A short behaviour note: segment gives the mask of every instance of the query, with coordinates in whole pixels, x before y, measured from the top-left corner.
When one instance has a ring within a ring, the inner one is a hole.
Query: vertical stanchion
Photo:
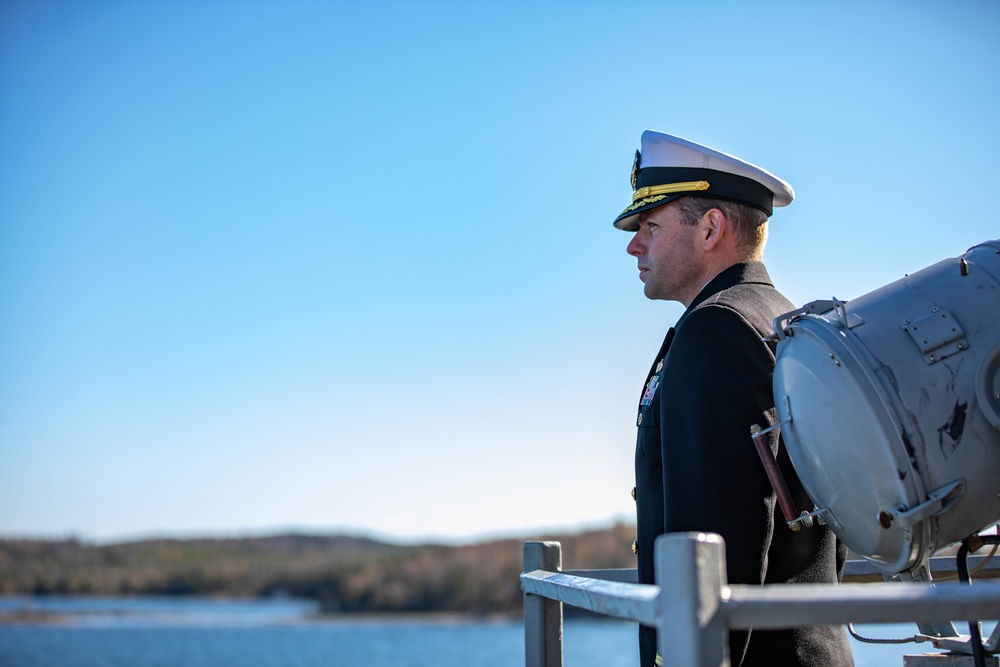
[[[722,590],[727,583],[724,542],[719,535],[702,533],[675,533],[660,536],[655,543],[656,581],[660,588],[659,605],[658,651],[667,664],[686,665],[694,667],[729,667],[727,630],[720,611]]]
[[[525,626],[525,643],[526,667],[563,667],[562,636],[563,609],[562,603],[538,596],[525,593],[523,599]],[[554,572],[561,572],[561,546],[559,542],[526,542],[523,547],[523,572],[539,570]]]

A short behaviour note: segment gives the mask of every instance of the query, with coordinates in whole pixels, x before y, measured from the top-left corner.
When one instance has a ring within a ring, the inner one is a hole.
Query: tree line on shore
[[[636,566],[630,549],[635,527],[620,524],[603,529],[522,539],[502,539],[460,546],[434,544],[400,545],[356,536],[288,534],[228,539],[154,539],[103,545],[91,544],[76,539],[58,540],[0,539],[0,594],[189,595],[244,597],[290,596],[318,600],[325,611],[333,613],[371,613],[450,612],[476,614],[513,613],[521,608],[520,578],[523,540],[533,539],[560,540],[566,569],[628,568]]]

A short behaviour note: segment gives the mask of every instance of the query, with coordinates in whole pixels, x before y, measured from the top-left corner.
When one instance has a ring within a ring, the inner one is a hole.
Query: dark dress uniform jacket
[[[636,458],[637,546],[639,582],[654,583],[654,539],[662,533],[693,531],[718,533],[724,538],[729,583],[836,583],[842,571],[845,551],[827,527],[814,527],[793,533],[786,525],[749,433],[752,423],[766,428],[776,422],[771,383],[775,361],[772,348],[761,339],[772,333],[772,320],[795,307],[774,289],[763,263],[747,262],[728,267],[705,287],[667,335],[647,380],[639,406]],[[822,626],[783,631],[730,631],[731,665],[811,665],[827,667],[854,665],[844,627]],[[777,458],[798,509],[812,508],[782,447]],[[656,630],[640,627],[641,667],[652,667],[656,657]],[[772,432],[771,451],[778,451],[777,435]],[[669,650],[661,659],[670,666]]]

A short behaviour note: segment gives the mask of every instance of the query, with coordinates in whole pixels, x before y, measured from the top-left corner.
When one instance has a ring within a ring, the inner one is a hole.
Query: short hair
[[[685,196],[676,200],[677,208],[685,224],[693,225],[710,209],[716,208],[722,211],[735,233],[738,248],[751,258],[760,258],[767,236],[767,227],[768,215],[760,209],[732,201],[695,196]]]

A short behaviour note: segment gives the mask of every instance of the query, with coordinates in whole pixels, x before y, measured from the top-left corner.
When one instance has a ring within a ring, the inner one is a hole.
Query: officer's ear
[[[724,213],[719,208],[712,208],[705,212],[699,222],[699,229],[704,251],[710,251],[716,249],[728,230],[728,222]]]

